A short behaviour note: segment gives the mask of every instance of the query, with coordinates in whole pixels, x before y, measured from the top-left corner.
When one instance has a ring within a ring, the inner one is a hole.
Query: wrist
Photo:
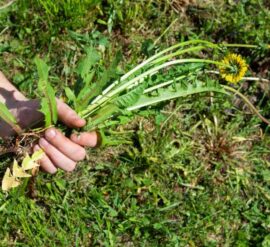
[[[17,122],[22,129],[27,129],[33,127],[42,122],[43,117],[42,113],[39,112],[40,104],[38,100],[29,100],[9,82],[7,78],[0,71],[0,102],[4,103],[17,120]],[[13,129],[5,122],[0,118],[0,137],[5,137],[10,136],[15,134]]]

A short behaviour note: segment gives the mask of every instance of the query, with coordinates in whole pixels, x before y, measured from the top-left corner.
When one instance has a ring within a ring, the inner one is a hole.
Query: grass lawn
[[[107,131],[115,145],[89,150],[87,159],[79,164],[75,172],[69,174],[60,171],[54,176],[42,173],[8,193],[0,192],[0,246],[181,246],[186,247],[213,246],[255,246],[270,247],[270,129],[246,107],[238,97],[204,94],[183,98],[143,111],[129,122],[115,127],[108,127]],[[94,47],[102,53],[101,66],[108,66],[119,51],[124,55],[118,67],[119,73],[126,71],[160,49],[184,40],[200,38],[215,42],[255,44],[261,48],[254,51],[246,49],[234,49],[246,58],[252,75],[270,79],[270,53],[268,48],[270,33],[270,6],[267,0],[229,1],[225,0],[193,1],[137,0],[118,1],[72,0],[68,1],[36,0],[21,0],[5,6],[9,1],[0,1],[0,61],[1,69],[13,83],[30,97],[35,97],[37,74],[33,60],[36,55],[43,57],[51,67],[50,79],[61,98],[66,99],[63,88],[74,84],[73,72],[86,47]],[[270,119],[269,86],[266,82],[244,82],[237,88],[248,97],[266,118]],[[9,154],[1,158],[1,176],[14,157]]]

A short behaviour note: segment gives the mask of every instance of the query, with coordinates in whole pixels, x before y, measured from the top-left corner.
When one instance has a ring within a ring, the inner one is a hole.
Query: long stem
[[[239,96],[249,107],[262,121],[269,125],[270,125],[270,123],[266,118],[261,115],[254,105],[250,102],[248,98],[241,93],[235,89],[231,87],[225,85],[221,85],[222,87],[228,91],[232,92]]]
[[[215,48],[217,49],[223,47],[221,46],[229,47],[233,47],[238,48],[236,47],[243,48],[255,48],[259,47],[257,45],[243,44],[216,44],[208,41],[202,40],[191,40],[189,41],[183,42],[170,47],[156,54],[143,62],[128,72],[118,80],[114,82],[103,91],[97,98],[93,100],[93,104],[97,102],[102,96],[107,94],[110,90],[120,83],[127,79],[130,76],[148,64],[152,62],[156,59],[158,60],[159,57],[166,53],[176,49],[180,47],[183,47],[188,45],[201,43],[210,48]],[[169,57],[173,54],[169,54],[168,57]],[[195,46],[194,48],[194,52],[196,50]],[[270,48],[270,45],[268,45],[268,48]],[[160,58],[160,59],[164,60],[161,58]]]
[[[270,83],[270,80],[264,78],[256,77],[242,77],[242,80],[251,81],[258,81]],[[207,70],[204,72],[208,73],[215,74],[219,75],[220,73],[221,72],[211,70]]]
[[[128,72],[123,76],[122,76],[120,80],[122,81],[126,79],[131,75],[135,73],[137,71],[143,67],[147,64],[161,56],[166,53],[176,49],[180,47],[186,46],[192,44],[201,43],[209,46],[210,47],[216,48],[219,47],[215,44],[211,42],[203,40],[191,40],[185,42],[179,43],[168,48],[156,54],[143,62],[130,71]]]
[[[199,51],[207,47],[203,46],[194,46],[196,47],[191,47],[183,50],[179,50],[173,53],[169,54],[165,56],[163,56],[151,62],[153,63],[150,64],[156,64],[170,59],[177,56],[181,55],[185,53],[197,51]]]
[[[243,44],[227,44],[223,43],[219,45],[222,46],[229,47],[242,48],[257,48],[258,46],[257,45]]]
[[[239,48],[259,48],[259,47],[258,45],[242,44],[220,44],[220,46],[230,47]],[[270,49],[270,44],[269,45],[268,43],[267,48]]]
[[[129,81],[128,81],[124,84],[121,85],[117,88],[109,92],[98,100],[90,104],[88,108],[80,113],[81,116],[88,116],[96,107],[100,107],[102,103],[103,104],[108,101],[113,97],[126,89],[131,87],[132,86],[136,85],[142,81],[144,81],[142,79],[153,74],[160,70],[173,65],[187,63],[204,63],[213,64],[221,66],[229,66],[220,62],[207,59],[188,58],[190,59],[180,59],[168,62],[155,67],[145,72]]]
[[[114,82],[103,91],[100,96],[99,96],[92,102],[93,104],[97,101],[104,95],[108,93],[109,91],[120,83],[127,79],[130,76],[145,66],[161,56],[169,52],[178,48],[193,44],[201,43],[206,45],[204,46],[206,46],[214,48],[218,48],[218,45],[215,44],[211,42],[203,40],[192,40],[180,43],[179,43],[168,48],[160,52],[149,58],[131,70],[124,75],[118,80]],[[188,52],[188,49],[185,51]]]
[[[134,78],[122,85],[117,88],[109,93],[108,94],[107,96],[110,97],[124,90],[128,87],[135,84],[136,86],[136,82],[140,81],[141,79],[151,75],[152,74],[162,69],[173,65],[187,63],[203,63],[214,64],[219,66],[223,66],[227,67],[228,65],[222,63],[217,61],[206,59],[189,58],[187,59],[181,59],[170,61],[155,67],[149,70]]]

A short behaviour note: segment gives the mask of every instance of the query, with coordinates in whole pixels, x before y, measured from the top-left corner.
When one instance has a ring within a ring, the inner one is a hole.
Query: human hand
[[[58,167],[66,171],[71,171],[75,169],[77,162],[85,158],[86,152],[84,147],[93,147],[97,145],[98,138],[96,132],[88,133],[82,133],[78,136],[74,134],[69,138],[65,137],[60,131],[54,128],[50,128],[45,131],[45,136],[39,140],[38,144],[34,146],[34,150],[43,149],[45,153],[44,156],[40,162],[41,167],[46,171],[50,173],[55,173]],[[0,102],[4,103],[15,117],[19,125],[23,129],[30,129],[43,121],[43,116],[41,112],[39,112],[40,104],[39,100],[29,100],[11,84],[4,74],[0,72]],[[81,128],[86,124],[84,120],[79,117],[69,106],[57,99],[57,107],[59,120],[69,127],[72,128]],[[0,137],[5,138],[15,134],[14,130],[5,122],[0,120]]]
[[[45,153],[40,161],[40,165],[43,170],[49,173],[53,174],[57,172],[57,168],[64,170],[69,172],[74,170],[77,162],[83,160],[86,155],[86,151],[84,147],[96,147],[98,139],[96,132],[92,132],[88,133],[86,132],[79,135],[73,134],[69,138],[55,128],[53,127],[45,130],[45,136],[39,140],[38,144],[34,146],[34,151],[42,149]],[[85,120],[81,119],[69,106],[59,100],[57,100],[58,119],[67,126],[71,128],[81,128],[86,124]]]

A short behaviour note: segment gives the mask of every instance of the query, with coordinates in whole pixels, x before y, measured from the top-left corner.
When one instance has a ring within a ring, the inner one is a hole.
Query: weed
[[[7,194],[0,193],[1,226],[0,231],[1,245],[36,246],[92,246],[97,245],[114,246],[269,246],[269,137],[259,120],[248,112],[243,115],[242,104],[237,103],[238,97],[232,101],[218,94],[212,95],[207,93],[174,100],[169,104],[159,104],[158,108],[141,111],[140,116],[127,125],[131,116],[123,116],[117,123],[118,127],[111,125],[106,128],[114,141],[119,140],[117,147],[103,148],[89,151],[89,160],[81,164],[73,175],[60,172],[54,177],[44,174],[38,176],[31,190],[33,198],[26,196],[29,191],[26,183]],[[123,75],[123,69],[130,69],[138,62],[172,44],[200,37],[209,40],[251,44],[255,41],[260,48],[253,51],[243,48],[233,50],[250,59],[249,78],[259,71],[263,77],[268,78],[268,62],[260,58],[268,56],[264,45],[267,41],[269,6],[268,1],[204,1],[186,6],[183,12],[177,4],[183,1],[107,1],[86,12],[83,19],[64,22],[65,15],[49,17],[42,6],[33,1],[31,6],[19,9],[16,1],[0,15],[1,35],[0,39],[1,69],[29,96],[33,96],[36,86],[37,76],[33,58],[38,52],[51,66],[49,80],[61,97],[64,87],[69,87],[73,93],[74,84],[80,77],[80,70],[74,70],[88,47],[98,47],[100,59],[93,68],[96,72],[105,70],[119,48],[123,48],[124,60],[117,69],[117,75]],[[269,110],[267,82],[246,81],[239,89],[255,104],[260,107],[261,113],[268,114]],[[1,170],[13,161],[9,152],[1,160]],[[199,54],[204,58],[210,54],[205,51]],[[49,25],[47,19],[54,20],[55,25]],[[111,30],[111,37],[107,36],[105,29]],[[145,42],[144,53],[141,53],[141,46]],[[76,21],[82,21],[79,28]],[[219,77],[209,73],[209,77]],[[66,27],[74,31],[67,32]],[[165,30],[174,22],[170,29]]]

